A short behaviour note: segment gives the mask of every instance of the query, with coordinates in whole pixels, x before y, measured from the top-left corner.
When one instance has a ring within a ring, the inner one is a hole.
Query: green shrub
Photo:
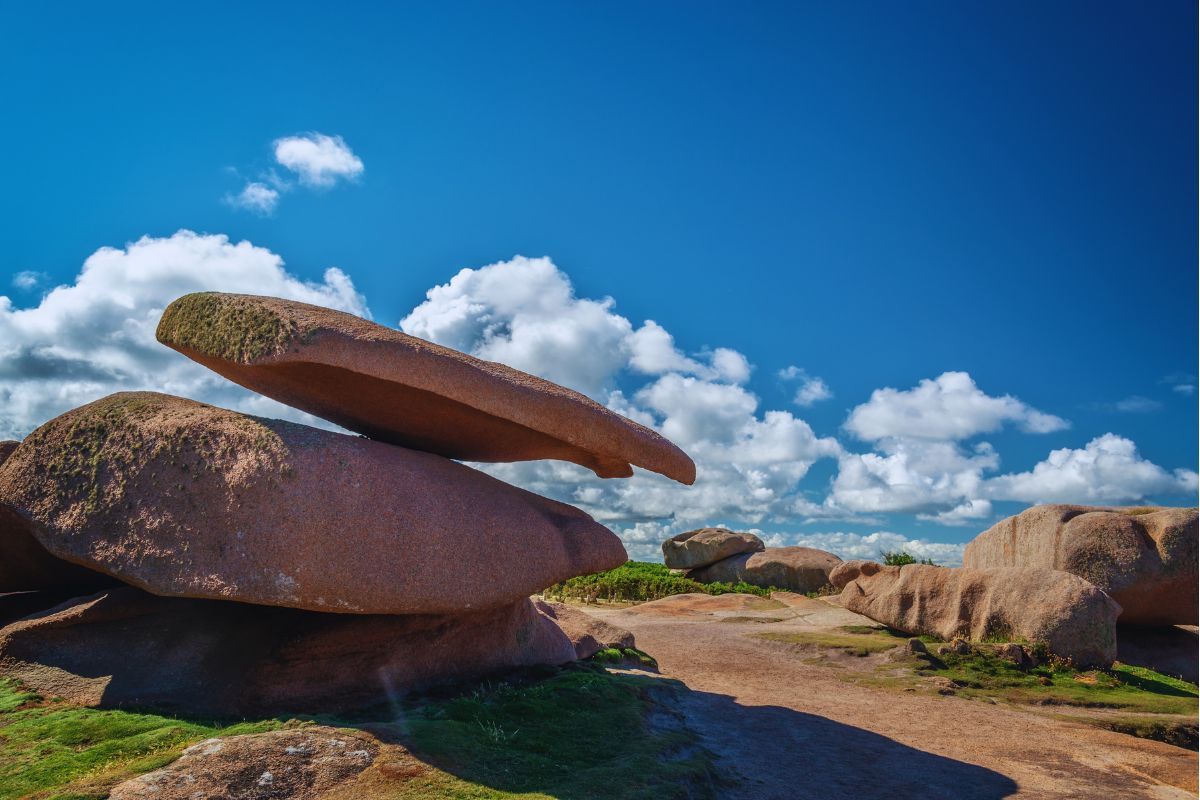
[[[755,586],[744,582],[735,583],[701,583],[679,574],[674,574],[663,564],[631,561],[612,570],[573,578],[548,588],[543,593],[547,598],[593,602],[599,600],[640,602],[658,599],[677,594],[700,593],[715,595],[730,593],[743,593],[766,597],[778,589]]]
[[[884,564],[890,566],[902,566],[912,564],[919,564],[936,566],[935,562],[931,559],[927,558],[918,560],[917,558],[905,551],[881,551],[881,559]]]

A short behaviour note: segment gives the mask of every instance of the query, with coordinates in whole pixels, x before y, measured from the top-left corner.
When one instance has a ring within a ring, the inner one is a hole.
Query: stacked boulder
[[[0,464],[0,593],[37,592],[51,606],[66,593],[71,599],[0,628],[0,670],[42,691],[97,705],[144,704],[215,713],[292,711],[342,707],[414,688],[518,666],[566,663],[627,634],[592,630],[569,636],[550,607],[532,602],[529,595],[566,578],[620,566],[627,558],[618,537],[577,509],[519,489],[450,459],[501,462],[548,458],[574,461],[605,477],[630,476],[634,464],[690,484],[696,475],[690,458],[663,437],[564,387],[336,311],[274,298],[206,293],[181,297],[164,311],[158,340],[246,387],[363,435],[355,436],[242,414],[162,393],[119,393],[66,413],[35,430]]]
[[[760,538],[750,533],[736,532],[721,528],[703,528],[679,534],[665,541],[662,546],[666,567],[685,570],[688,577],[702,583],[733,583],[744,582],[750,585],[805,593],[818,591],[829,585],[830,572],[842,562],[837,556],[820,550],[804,547],[767,548]]]

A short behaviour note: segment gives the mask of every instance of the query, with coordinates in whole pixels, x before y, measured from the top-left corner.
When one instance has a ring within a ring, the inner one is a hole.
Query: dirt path
[[[793,596],[786,608],[727,597],[689,601],[673,598],[627,609],[586,609],[595,615],[634,632],[639,647],[657,657],[662,676],[680,680],[691,689],[681,702],[681,710],[720,760],[721,769],[742,779],[726,796],[734,800],[803,800],[941,798],[988,800],[995,798],[1196,798],[1197,753],[1057,719],[1033,712],[959,698],[900,692],[849,684],[837,678],[836,666],[807,664],[792,646],[753,636],[765,629],[760,618],[784,619],[769,626],[772,631],[813,631],[869,621],[826,603]]]

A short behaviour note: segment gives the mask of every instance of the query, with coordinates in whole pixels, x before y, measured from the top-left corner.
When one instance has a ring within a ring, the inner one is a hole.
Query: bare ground
[[[732,800],[805,800],[937,798],[988,800],[995,798],[1196,798],[1197,753],[1060,719],[1045,713],[951,696],[942,697],[857,685],[839,679],[838,660],[816,662],[795,646],[754,636],[766,629],[782,632],[812,632],[871,622],[825,601],[784,594],[777,603],[743,595],[718,597],[685,595],[628,608],[587,607],[588,612],[635,633],[639,647],[657,658],[662,676],[680,680],[690,689],[679,702],[690,727],[700,733],[725,774],[735,779],[724,795]]]

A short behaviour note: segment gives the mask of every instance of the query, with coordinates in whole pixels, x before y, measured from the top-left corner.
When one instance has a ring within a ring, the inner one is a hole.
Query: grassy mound
[[[347,795],[364,800],[467,798],[474,800],[574,798],[701,798],[715,795],[710,756],[678,721],[666,700],[679,685],[666,680],[609,673],[597,664],[583,664],[560,670],[545,669],[499,683],[489,682],[349,715],[303,719],[263,719],[229,724],[125,711],[88,709],[39,697],[10,682],[0,682],[0,800],[102,800],[116,783],[170,763],[186,746],[205,739],[306,724],[310,722],[369,731],[384,741],[403,745],[411,755],[413,769],[400,777],[369,769]]]
[[[743,593],[766,597],[778,589],[759,587],[743,582],[735,583],[701,583],[678,574],[673,574],[664,564],[631,561],[612,570],[573,578],[546,589],[544,595],[551,599],[593,602],[597,600],[642,602],[659,599],[672,595],[690,593],[704,593],[712,595]]]

